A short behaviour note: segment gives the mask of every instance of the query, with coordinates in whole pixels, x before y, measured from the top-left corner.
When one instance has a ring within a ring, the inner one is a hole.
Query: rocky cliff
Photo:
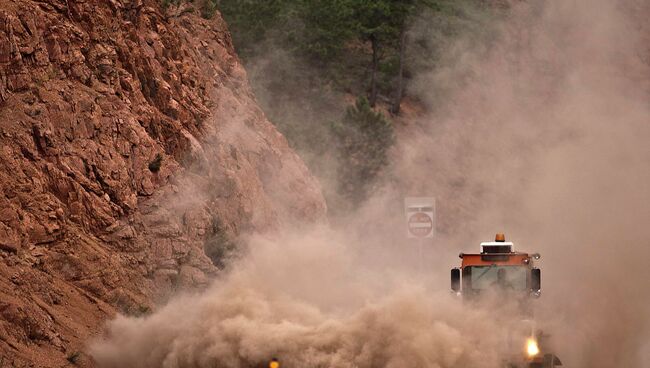
[[[154,0],[0,0],[0,366],[60,367],[69,364],[93,366],[83,352],[85,341],[100,331],[104,320],[116,313],[144,314],[176,290],[201,287],[227,263],[227,258],[242,241],[240,236],[249,232],[271,232],[287,224],[312,223],[324,220],[326,210],[319,186],[255,102],[244,71],[234,51],[228,29],[218,13],[207,21],[192,4],[164,8]]]

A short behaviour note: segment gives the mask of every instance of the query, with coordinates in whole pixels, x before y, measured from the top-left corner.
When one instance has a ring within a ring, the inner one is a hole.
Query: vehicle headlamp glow
[[[533,357],[539,354],[539,348],[537,342],[534,338],[528,338],[527,340],[526,347],[526,351],[529,357]]]

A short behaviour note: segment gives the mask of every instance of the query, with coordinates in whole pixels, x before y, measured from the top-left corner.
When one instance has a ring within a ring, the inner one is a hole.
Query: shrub
[[[392,123],[380,112],[374,111],[365,97],[359,97],[354,105],[347,109],[342,121],[332,123],[332,128],[338,147],[338,153],[340,157],[338,175],[339,191],[342,196],[353,204],[357,204],[366,199],[381,170],[388,164],[388,151],[394,142],[394,129]]]
[[[235,255],[237,248],[237,243],[229,236],[225,227],[221,221],[217,216],[213,216],[212,223],[212,229],[204,244],[204,252],[210,259],[215,266],[220,269],[224,269],[231,258]]]
[[[68,355],[66,359],[69,362],[72,364],[76,364],[81,354],[79,351],[75,351],[69,354]]]
[[[159,172],[159,171],[161,167],[163,158],[161,154],[159,152],[154,159],[154,160],[149,163],[148,168],[151,172],[155,173]]]

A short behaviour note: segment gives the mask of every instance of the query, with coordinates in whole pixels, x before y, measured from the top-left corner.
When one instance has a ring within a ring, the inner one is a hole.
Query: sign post
[[[420,272],[424,272],[423,255],[423,246],[425,239],[434,237],[435,227],[435,197],[406,197],[404,201],[407,230],[407,237],[413,239],[418,239],[418,248],[419,254]]]
[[[406,197],[404,201],[407,226],[407,236],[410,238],[417,238],[421,239],[434,237],[435,223],[435,198],[431,197]]]

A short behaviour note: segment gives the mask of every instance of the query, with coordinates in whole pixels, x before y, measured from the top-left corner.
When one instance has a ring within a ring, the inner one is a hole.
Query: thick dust
[[[520,250],[541,251],[544,281],[538,316],[566,365],[579,367],[646,366],[650,363],[647,347],[650,340],[650,290],[647,285],[650,278],[650,227],[650,85],[649,40],[650,3],[642,1],[573,1],[536,2],[516,7],[511,18],[503,24],[501,42],[486,52],[466,52],[454,70],[471,75],[469,84],[457,86],[452,102],[404,134],[395,167],[401,192],[436,195],[443,235],[456,250],[474,250],[476,241],[502,229]],[[458,73],[423,75],[420,84],[455,84]],[[425,102],[436,104],[434,93]],[[434,256],[427,263],[437,263]]]
[[[391,168],[394,179],[340,230],[329,229],[267,238],[255,235],[249,241],[251,252],[201,295],[183,295],[145,319],[120,317],[110,323],[105,338],[92,344],[91,353],[101,367],[249,367],[277,356],[289,367],[498,367],[501,357],[500,346],[510,326],[487,309],[466,305],[448,292],[448,269],[458,264],[457,252],[477,250],[478,243],[503,230],[518,249],[542,253],[543,295],[536,303],[538,324],[545,330],[566,367],[637,367],[650,365],[650,265],[650,80],[647,20],[650,16],[650,6],[646,1],[550,0],[516,4],[498,29],[499,38],[488,47],[468,47],[444,68],[432,73],[421,72],[416,82],[421,102],[436,107],[432,115],[401,129]],[[432,195],[438,199],[438,237],[426,244],[422,257],[404,237],[401,198],[405,195]],[[442,85],[450,93],[443,102],[435,91]],[[411,32],[427,32],[416,27]]]
[[[478,331],[499,331],[498,324],[483,311],[465,309],[461,301],[446,292],[429,293],[406,278],[364,267],[331,231],[324,231],[272,241],[258,237],[250,240],[255,251],[236,266],[234,271],[201,295],[180,297],[153,315],[142,319],[121,317],[109,324],[108,339],[91,347],[93,356],[103,367],[247,367],[260,365],[276,355],[288,367],[416,367],[459,366],[492,367],[498,362],[497,345],[498,339],[477,335]]]

